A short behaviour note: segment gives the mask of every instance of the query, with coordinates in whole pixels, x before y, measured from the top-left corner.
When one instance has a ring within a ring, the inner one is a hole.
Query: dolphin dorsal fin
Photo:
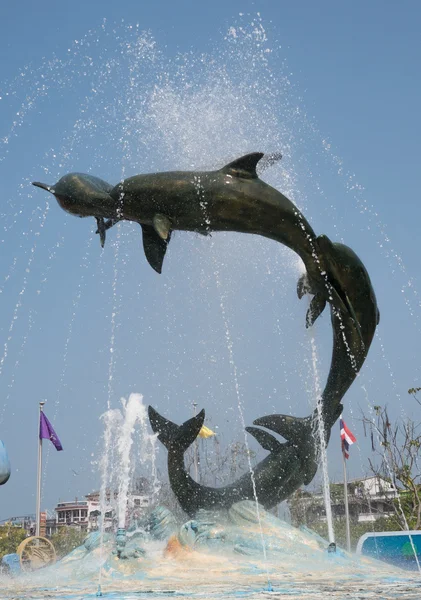
[[[254,152],[241,157],[226,165],[219,171],[226,173],[232,176],[246,178],[257,178],[258,176],[256,170],[257,164],[264,155],[263,153],[259,152]]]
[[[253,427],[245,427],[246,431],[252,435],[259,443],[264,449],[273,452],[279,451],[283,444],[277,440],[273,435],[267,432],[257,428]]]

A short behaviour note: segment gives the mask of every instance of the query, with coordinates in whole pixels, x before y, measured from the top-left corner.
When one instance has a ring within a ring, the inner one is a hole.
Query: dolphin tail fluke
[[[148,410],[149,418],[153,432],[158,434],[158,438],[164,446],[168,449],[176,447],[184,452],[196,439],[203,425],[205,417],[205,412],[203,409],[195,416],[184,423],[180,426],[172,422],[161,415],[153,408],[149,405]]]

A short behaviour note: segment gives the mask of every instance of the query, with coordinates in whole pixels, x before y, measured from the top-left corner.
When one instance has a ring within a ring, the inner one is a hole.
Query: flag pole
[[[349,518],[348,492],[347,483],[347,475],[346,462],[345,451],[342,447],[343,466],[344,480],[344,502],[345,508],[346,530],[346,537],[347,551],[351,553],[350,523]]]
[[[41,415],[45,401],[40,401],[39,404],[38,434],[38,458],[37,481],[37,486],[36,509],[36,530],[35,535],[38,536],[40,535],[40,520],[41,498],[41,488],[42,466],[42,439],[40,433]]]
[[[196,437],[194,444],[194,458],[195,478],[196,482],[198,482],[198,441]],[[193,402],[194,416],[196,416],[197,412],[197,405],[198,405],[196,401]]]

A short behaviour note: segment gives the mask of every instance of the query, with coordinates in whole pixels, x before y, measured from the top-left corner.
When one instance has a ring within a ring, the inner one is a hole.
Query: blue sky
[[[14,471],[9,483],[0,489],[2,518],[35,510],[36,425],[38,400],[47,398],[46,410],[65,446],[65,453],[47,452],[43,506],[52,508],[57,500],[79,497],[100,485],[96,462],[100,454],[102,427],[99,418],[109,404],[118,408],[120,397],[136,391],[170,418],[180,422],[191,414],[193,399],[203,406],[225,442],[243,438],[221,304],[226,314],[246,423],[270,411],[306,415],[311,411],[313,377],[304,318],[307,304],[294,296],[299,263],[291,253],[266,240],[236,235],[214,235],[211,240],[181,233],[173,237],[160,278],[148,266],[143,256],[139,228],[126,223],[110,232],[102,253],[91,222],[76,220],[60,210],[54,200],[29,185],[34,179],[53,183],[67,171],[89,171],[113,183],[125,176],[154,170],[212,168],[251,150],[282,151],[284,161],[263,175],[267,181],[294,199],[317,231],[351,246],[365,262],[377,294],[382,320],[362,374],[345,398],[345,417],[361,443],[349,464],[352,477],[364,472],[370,448],[359,422],[359,407],[388,402],[394,417],[414,412],[407,388],[421,384],[419,341],[421,331],[418,186],[421,124],[419,70],[421,9],[418,3],[364,2],[216,2],[211,3],[169,2],[21,3],[4,7],[0,73],[0,169],[3,185],[0,272],[0,391],[4,400],[0,415],[0,435],[9,449]],[[322,380],[329,370],[330,325],[327,312],[315,327]],[[342,471],[335,434],[329,448],[331,477],[338,480]]]

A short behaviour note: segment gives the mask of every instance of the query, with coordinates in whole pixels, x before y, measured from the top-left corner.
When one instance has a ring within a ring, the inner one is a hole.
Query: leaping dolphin
[[[257,176],[256,167],[265,154],[256,151],[237,159],[217,171],[188,172],[176,171],[139,175],[126,179],[111,189],[107,183],[92,176],[75,173],[64,176],[56,185],[50,186],[37,182],[33,184],[54,194],[63,210],[82,217],[93,216],[97,219],[99,233],[104,244],[106,230],[122,219],[138,222],[142,226],[144,251],[149,264],[160,274],[164,258],[173,230],[193,231],[206,235],[213,231],[234,231],[260,235],[279,242],[294,250],[303,260],[312,289],[317,290],[320,296],[333,303],[338,310],[353,313],[352,307],[348,306],[346,296],[322,275],[325,271],[314,231],[304,216],[290,200],[277,190],[264,182]],[[280,155],[269,156],[268,164],[280,159]]]
[[[151,427],[168,451],[168,471],[171,487],[181,506],[188,515],[193,516],[199,509],[228,508],[237,502],[246,499],[253,500],[256,494],[259,503],[269,509],[288,497],[302,485],[310,483],[317,470],[317,447],[312,434],[313,418],[301,419],[287,416],[275,415],[275,420],[269,424],[271,429],[282,435],[288,442],[282,443],[266,431],[253,427],[245,427],[247,431],[255,437],[262,447],[271,453],[253,469],[253,480],[250,471],[229,485],[219,488],[214,488],[202,485],[194,480],[186,470],[184,462],[184,454],[196,438],[203,424],[205,416],[205,410],[179,426],[160,415],[156,410],[149,406],[148,410]],[[338,407],[334,420],[339,416],[342,407]]]

